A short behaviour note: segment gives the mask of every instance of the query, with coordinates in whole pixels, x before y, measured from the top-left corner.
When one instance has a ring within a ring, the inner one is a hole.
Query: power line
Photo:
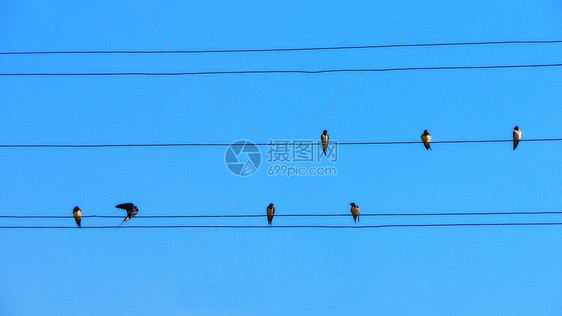
[[[102,148],[125,147],[218,147],[241,146],[248,145],[245,143],[235,143],[231,144],[227,143],[162,143],[158,144],[154,143],[148,144],[66,144],[0,144],[0,148]],[[379,141],[375,142],[338,142],[333,144],[346,146],[351,145],[399,145],[422,144],[421,141]],[[432,141],[431,144],[456,144],[479,143],[510,143],[514,140],[447,140],[445,141]],[[276,142],[262,143],[253,143],[254,145],[259,146],[294,145],[304,145],[319,146],[321,142],[296,142],[290,143]],[[535,139],[523,139],[519,142],[549,142],[562,141],[562,138],[539,138]]]
[[[477,66],[449,66],[427,67],[384,68],[372,69],[338,69],[316,70],[254,70],[232,71],[214,71],[192,72],[132,72],[76,73],[0,73],[0,76],[169,76],[212,75],[261,74],[315,74],[338,73],[369,72],[384,72],[407,71],[449,70],[465,70],[488,69],[503,69],[526,68],[539,68],[562,67],[562,63],[556,63],[554,64],[537,64],[515,65],[499,65]]]
[[[454,223],[432,224],[396,224],[380,225],[358,226],[330,225],[295,225],[273,226],[264,226],[232,225],[228,226],[224,225],[219,226],[201,225],[176,225],[172,226],[164,225],[142,226],[120,226],[119,229],[198,229],[202,228],[225,229],[282,229],[303,228],[326,229],[370,229],[393,228],[410,228],[433,227],[467,227],[490,226],[561,226],[562,222],[529,222],[527,223]],[[75,226],[0,226],[0,229],[80,229]],[[117,226],[83,226],[81,229],[115,229]]]
[[[377,49],[384,48],[430,47],[447,46],[470,46],[493,45],[520,44],[553,44],[562,43],[562,40],[531,40],[527,41],[495,41],[473,42],[459,42],[437,43],[397,44],[372,45],[354,46],[313,47],[297,48],[279,48],[257,49],[235,49],[213,50],[94,50],[88,51],[84,50],[64,51],[31,51],[9,52],[0,52],[0,55],[37,55],[60,54],[175,54],[179,53],[184,54],[224,53],[249,53],[272,52],[318,51],[331,50]]]
[[[562,215],[562,211],[516,211],[512,212],[454,212],[432,213],[372,213],[360,214],[361,217],[409,217],[422,216],[426,217],[431,216],[491,216],[520,215]],[[266,214],[241,214],[239,215],[151,215],[145,216],[139,215],[134,218],[157,219],[168,219],[191,218],[259,218],[266,217]],[[49,215],[0,215],[0,219],[66,219],[75,218],[71,215],[67,216]],[[348,213],[344,214],[278,214],[274,217],[339,217],[352,216]],[[81,218],[118,218],[122,220],[123,216],[107,215],[85,215]]]

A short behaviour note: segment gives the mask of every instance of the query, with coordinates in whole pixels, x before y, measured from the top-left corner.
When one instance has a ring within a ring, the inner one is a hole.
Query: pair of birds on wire
[[[121,209],[126,210],[127,214],[127,215],[118,227],[122,225],[124,223],[128,221],[138,214],[139,210],[133,203],[123,203],[125,204],[120,204],[114,207]],[[82,213],[81,209],[77,206],[75,206],[73,210],[73,215],[76,222],[79,228],[80,227],[81,229],[81,223]]]
[[[515,125],[513,132],[513,149],[514,151],[517,147],[522,136],[522,132],[517,125],[516,127]],[[423,134],[421,136],[422,141],[424,145],[427,150],[431,150],[430,144],[431,142],[431,136],[427,129],[425,130]]]
[[[273,203],[270,203],[267,207],[266,211],[267,213],[268,225],[272,225],[273,218],[275,214],[275,207]],[[351,213],[354,219],[355,224],[359,219],[359,214],[360,210],[358,206],[354,203],[350,203],[351,207]]]

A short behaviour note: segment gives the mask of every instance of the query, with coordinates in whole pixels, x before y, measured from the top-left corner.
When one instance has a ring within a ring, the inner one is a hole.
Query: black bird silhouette
[[[424,145],[427,150],[431,150],[430,144],[431,142],[431,136],[428,130],[424,130],[424,132],[421,136],[422,141]]]
[[[270,203],[267,208],[267,211],[268,225],[272,225],[272,221],[275,213],[275,208],[273,203]]]
[[[123,209],[127,211],[127,215],[125,219],[123,221],[118,227],[122,225],[124,223],[128,221],[138,214],[139,210],[133,203],[123,203],[125,204],[120,204],[115,206],[116,208]]]
[[[516,127],[515,125],[513,132],[513,150],[515,150],[517,148],[518,144],[522,137],[522,132],[517,125]]]
[[[80,229],[81,227],[81,221],[82,213],[81,209],[77,206],[75,206],[73,210],[73,215],[77,224]]]
[[[328,130],[324,130],[322,135],[321,136],[321,141],[324,155],[327,155],[327,152],[329,140],[329,135],[327,131]]]
[[[351,211],[355,224],[359,219],[359,215],[360,211],[359,206],[358,206],[354,203],[350,203],[351,207]]]

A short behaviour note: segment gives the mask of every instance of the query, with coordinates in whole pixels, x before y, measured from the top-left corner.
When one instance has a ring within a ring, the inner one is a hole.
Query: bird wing
[[[421,137],[423,143],[425,147],[425,148],[429,150],[430,148],[431,137],[430,135],[422,134]]]
[[[355,206],[351,208],[351,212],[354,219],[354,221],[355,223],[357,219],[359,214],[359,208],[356,206]]]
[[[267,210],[267,214],[268,224],[271,224],[275,211],[275,207],[269,207],[268,205]]]
[[[521,133],[520,129],[519,131],[514,130],[513,133],[513,150],[515,150],[516,149],[521,138]]]
[[[73,211],[73,215],[78,226],[79,227],[81,227],[81,221],[82,213],[80,209],[79,208],[75,208]]]
[[[134,204],[132,203],[123,203],[125,204],[120,204],[115,206],[116,208],[123,209],[129,212],[134,206]]]

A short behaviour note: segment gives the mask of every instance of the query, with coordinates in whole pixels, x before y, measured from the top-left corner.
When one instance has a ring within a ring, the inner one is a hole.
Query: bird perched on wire
[[[431,150],[430,144],[431,142],[431,136],[428,130],[424,130],[424,132],[421,136],[422,141],[424,145],[427,150]]]
[[[353,216],[355,224],[359,219],[359,214],[360,210],[358,206],[354,203],[350,203],[351,207],[351,213]]]
[[[79,228],[81,228],[81,221],[82,213],[81,209],[77,206],[75,206],[73,210],[73,215],[76,222]]]
[[[328,130],[324,130],[322,135],[321,136],[321,141],[324,155],[327,155],[327,152],[329,140],[329,135],[327,131]]]
[[[522,131],[520,130],[518,126],[515,126],[514,130],[513,131],[513,150],[515,150],[517,148],[518,144],[521,139],[522,135]]]
[[[268,225],[272,225],[272,221],[275,213],[275,208],[273,203],[270,203],[267,208],[267,211]]]
[[[127,215],[125,219],[123,221],[118,227],[122,225],[124,223],[128,221],[136,215],[138,214],[139,210],[133,203],[123,203],[125,204],[120,204],[114,207],[121,209],[123,209],[127,211]]]

